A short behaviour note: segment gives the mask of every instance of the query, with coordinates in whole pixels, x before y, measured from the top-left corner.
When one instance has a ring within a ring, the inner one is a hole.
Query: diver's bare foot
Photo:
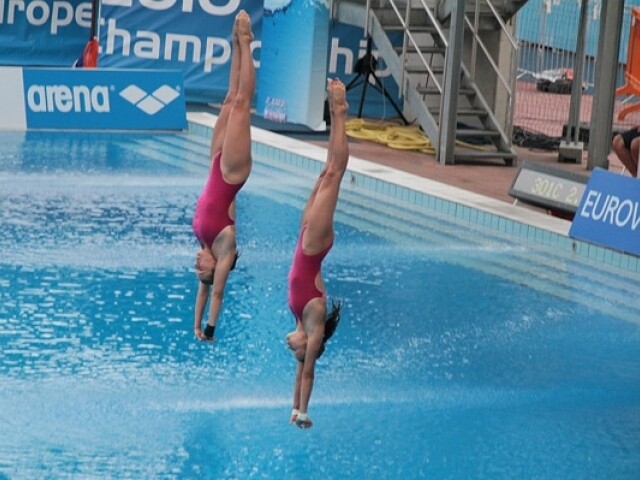
[[[250,16],[249,16],[245,10],[240,10],[236,16],[234,24],[235,35],[239,42],[243,40],[248,41],[253,40],[253,36]]]
[[[332,88],[332,85],[334,81],[333,79],[329,78],[327,78],[326,92],[327,102],[331,113],[333,113]]]
[[[344,84],[338,79],[335,79],[328,81],[327,92],[327,97],[329,102],[330,112],[346,116],[348,109],[348,104],[346,100],[346,89]]]

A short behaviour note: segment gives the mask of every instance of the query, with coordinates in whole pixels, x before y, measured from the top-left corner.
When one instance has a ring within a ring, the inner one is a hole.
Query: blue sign
[[[24,101],[28,128],[89,129],[181,130],[186,128],[186,111],[182,83],[182,73],[177,71],[147,70],[39,69],[23,69]]]
[[[325,77],[340,77],[346,85],[358,76],[353,67],[364,54],[366,43],[362,37],[362,28],[328,21],[328,4],[321,0],[268,0],[274,8],[268,9],[264,20],[263,0],[232,0],[220,2],[212,0],[179,1],[171,0],[102,0],[99,18],[99,68],[177,70],[182,72],[185,98],[189,101],[219,103],[223,101],[227,90],[232,47],[232,30],[235,16],[241,8],[251,15],[254,37],[251,46],[257,77],[259,111],[276,121],[286,119],[316,127],[323,122]],[[0,65],[22,66],[70,67],[78,60],[88,42],[92,15],[92,1],[50,0],[0,0]],[[364,116],[378,118],[396,115],[382,96],[371,87],[364,103]],[[376,74],[394,99],[398,99],[398,89],[383,59],[379,58],[380,62]],[[264,58],[265,74],[261,67],[263,22],[270,29],[269,51]],[[358,111],[362,88],[354,88],[347,93],[352,112]],[[292,81],[284,80],[279,61],[295,73]],[[284,34],[280,24],[281,17],[291,24]],[[402,35],[391,36],[392,43],[402,42]],[[272,54],[284,51],[288,52],[283,58]],[[300,98],[290,93],[296,91],[302,91]],[[379,57],[374,46],[373,56]]]
[[[261,54],[260,88],[258,90],[257,111],[266,118],[278,122],[289,122],[307,125],[313,129],[324,129],[324,103],[326,84],[328,34],[329,30],[329,12],[328,5],[321,2],[293,0],[266,0],[264,4],[265,18],[263,32],[263,44]]]
[[[156,68],[181,70],[184,75],[184,83],[188,100],[196,102],[223,102],[227,89],[233,40],[232,34],[235,17],[240,9],[246,10],[251,17],[254,39],[251,43],[252,54],[257,68],[260,55],[262,15],[262,2],[258,0],[231,0],[224,2],[209,0],[184,1],[128,0],[102,0],[99,41],[101,49],[98,63],[100,67],[125,68]]]
[[[600,169],[595,169],[592,173],[571,226],[569,235],[574,238],[640,256],[640,179],[627,177]]]
[[[82,2],[67,0],[40,0],[36,1],[16,0],[0,0],[0,65],[71,66],[81,53],[88,40],[91,24],[92,4],[90,0]]]

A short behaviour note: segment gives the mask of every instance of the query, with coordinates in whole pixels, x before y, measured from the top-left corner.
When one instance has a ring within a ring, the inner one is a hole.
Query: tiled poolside
[[[370,142],[350,141],[350,169],[351,175],[350,181],[360,183],[370,189],[420,205],[427,209],[523,238],[527,241],[535,242],[597,262],[634,273],[640,272],[640,258],[568,238],[571,222],[550,215],[541,210],[513,202],[507,193],[517,169],[503,166],[491,165],[461,165],[447,166],[439,165],[433,157],[425,154],[392,149]],[[280,161],[288,162],[307,169],[313,169],[316,161],[324,161],[326,141],[322,139],[311,141],[302,141],[295,138],[254,127],[252,133],[255,149],[262,149],[270,155],[278,155]],[[190,132],[200,135],[209,136],[217,116],[206,112],[190,112],[188,116]],[[548,163],[554,161],[554,154],[533,152],[522,149],[521,157]],[[559,168],[589,174],[582,164],[556,163]]]

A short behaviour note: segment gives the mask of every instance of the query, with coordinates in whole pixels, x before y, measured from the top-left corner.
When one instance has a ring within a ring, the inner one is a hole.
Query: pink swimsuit
[[[243,186],[245,182],[237,184],[229,184],[223,178],[220,166],[220,161],[222,153],[221,151],[214,155],[214,162],[212,167],[206,184],[198,200],[196,207],[192,225],[194,233],[202,245],[211,246],[219,233],[228,226],[235,224],[234,220],[229,217],[229,208],[238,192]]]
[[[325,293],[317,289],[315,282],[315,278],[320,271],[322,261],[331,248],[331,245],[323,251],[313,255],[305,255],[302,249],[302,239],[306,225],[302,230],[299,237],[291,268],[289,274],[289,291],[288,300],[290,308],[297,320],[301,320],[304,308],[313,298],[325,297]]]

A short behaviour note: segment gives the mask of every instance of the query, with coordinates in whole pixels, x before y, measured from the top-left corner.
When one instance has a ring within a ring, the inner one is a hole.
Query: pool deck
[[[440,165],[434,156],[426,153],[396,149],[374,142],[350,138],[350,170],[498,215],[516,221],[567,236],[571,222],[551,215],[543,209],[515,201],[508,192],[519,168],[506,166],[502,162],[471,163],[451,165]],[[295,125],[274,124],[254,115],[252,135],[254,140],[307,156],[321,161],[325,160],[328,132],[313,132]],[[581,164],[558,162],[557,152],[516,147],[518,155],[518,166],[524,159],[587,176],[591,173],[586,167],[586,151]],[[215,123],[217,110],[189,111],[188,118],[190,122],[210,127]],[[618,159],[610,155],[610,169],[617,172],[622,169]]]
[[[558,162],[558,151],[514,147],[517,153],[517,167],[506,167],[501,161],[444,165],[438,163],[434,155],[414,151],[394,149],[378,143],[350,138],[350,152],[353,156],[413,174],[508,203],[513,203],[514,199],[508,192],[520,165],[525,160],[543,164],[551,167],[586,176],[590,175],[587,165],[587,151],[583,153],[582,163]],[[622,172],[623,166],[613,153],[608,156],[611,171]],[[325,140],[311,140],[312,143],[325,147],[329,143]]]

